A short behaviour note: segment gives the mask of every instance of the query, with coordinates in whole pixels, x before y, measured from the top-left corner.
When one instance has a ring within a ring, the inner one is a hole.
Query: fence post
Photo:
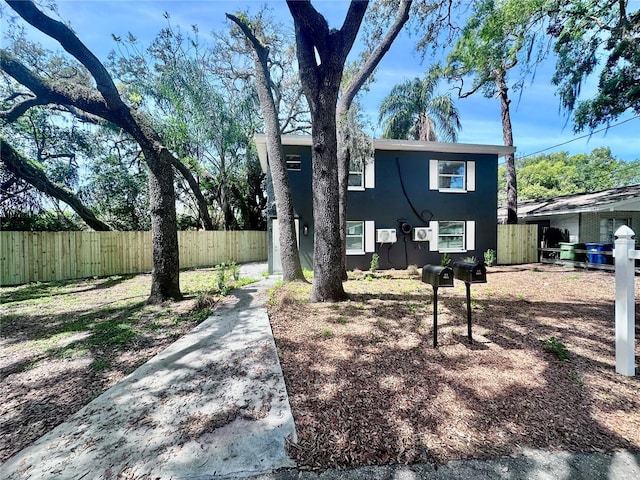
[[[635,264],[634,259],[638,257],[635,249],[634,232],[627,226],[621,226],[615,233],[615,247],[614,251],[615,265],[615,282],[616,286],[615,301],[615,327],[616,349],[616,372],[623,375],[630,376],[635,376],[635,303],[634,294],[635,286],[634,282]]]

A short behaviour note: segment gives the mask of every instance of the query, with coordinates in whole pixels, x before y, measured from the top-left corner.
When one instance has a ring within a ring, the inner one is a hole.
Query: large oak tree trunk
[[[342,246],[340,232],[338,165],[337,139],[335,113],[336,96],[320,94],[316,104],[312,132],[312,169],[314,229],[314,278],[311,295],[311,301],[338,301],[347,298],[342,283]]]
[[[33,96],[17,103],[7,110],[0,112],[0,116],[9,121],[14,121],[34,105],[58,104],[74,107],[113,123],[129,133],[140,146],[149,169],[153,248],[153,268],[151,292],[149,302],[157,303],[165,300],[182,298],[179,286],[179,263],[173,170],[174,158],[164,145],[147,117],[129,107],[122,99],[109,73],[97,57],[82,43],[68,26],[45,15],[30,1],[7,0],[8,4],[26,21],[46,35],[58,41],[62,47],[90,72],[95,81],[95,87],[64,81],[50,81],[45,77],[33,72],[14,58],[6,50],[0,50],[0,66],[8,74],[31,91]]]
[[[152,283],[150,295],[148,299],[148,303],[160,303],[168,298],[178,299],[182,297],[179,282],[179,257],[178,238],[176,224],[175,196],[173,175],[168,175],[166,171],[171,171],[171,159],[168,153],[164,155],[158,155],[155,161],[147,162],[149,166],[149,188],[151,211],[153,257]],[[145,156],[153,156],[153,153],[146,152]]]
[[[351,2],[344,22],[340,30],[330,29],[325,18],[316,11],[309,1],[298,1],[288,0],[287,4],[294,20],[298,61],[301,83],[311,111],[312,127],[312,179],[314,218],[314,279],[310,299],[314,301],[341,301],[347,297],[342,284],[342,252],[340,235],[339,196],[336,119],[338,95],[346,58],[352,47],[369,3],[357,0]]]
[[[268,64],[269,50],[255,35],[249,25],[244,21],[233,15],[227,14],[228,18],[238,25],[253,48],[256,77],[256,85],[265,125],[266,145],[269,162],[269,173],[271,177],[274,193],[279,226],[279,240],[284,282],[299,281],[305,281],[300,259],[295,226],[294,211],[285,159],[282,152],[281,137],[278,115],[271,87],[271,79]]]

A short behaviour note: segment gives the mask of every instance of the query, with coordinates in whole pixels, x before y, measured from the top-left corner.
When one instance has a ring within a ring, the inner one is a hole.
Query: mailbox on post
[[[454,273],[451,267],[431,265],[428,264],[423,267],[422,276],[422,282],[430,284],[434,287],[454,287]]]
[[[439,287],[454,287],[454,272],[449,266],[439,266],[427,264],[423,267],[422,274],[422,282],[432,285],[434,294],[433,296],[434,316],[433,343],[434,348],[437,347],[437,292]]]
[[[455,262],[452,265],[453,271],[456,279],[463,281],[466,283],[487,283],[486,276],[486,268],[483,264],[479,263]]]
[[[487,283],[486,274],[486,267],[480,263],[454,262],[452,265],[455,278],[465,282],[466,289],[467,305],[468,337],[469,343],[472,343],[471,303],[471,296],[470,287],[471,283]]]

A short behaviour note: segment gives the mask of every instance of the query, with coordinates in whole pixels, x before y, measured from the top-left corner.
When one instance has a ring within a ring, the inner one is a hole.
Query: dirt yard
[[[526,448],[567,449],[577,451],[640,449],[640,380],[614,374],[613,275],[551,266],[490,267],[487,284],[472,285],[474,344],[467,342],[465,292],[462,284],[439,290],[439,348],[432,349],[432,288],[406,272],[357,273],[344,285],[352,300],[341,304],[308,304],[309,284],[281,287],[273,293],[268,306],[300,438],[290,451],[307,468],[423,461],[438,463],[453,459],[480,458],[521,453]],[[149,276],[124,277],[0,288],[0,439],[0,463],[41,436],[205,318],[218,299],[209,293],[215,280],[212,271],[198,271],[181,274],[186,301],[156,306],[145,305]],[[569,350],[570,360],[562,361],[544,348],[552,336]],[[640,358],[640,328],[636,335],[636,356]]]
[[[438,349],[432,348],[433,320],[432,288],[406,272],[378,272],[375,279],[361,271],[344,285],[352,300],[341,304],[308,304],[309,285],[280,286],[269,301],[270,315],[300,440],[290,448],[297,461],[309,468],[415,462],[440,463],[455,459],[480,458],[517,454],[531,448],[578,451],[640,450],[640,378],[615,375],[614,314],[614,276],[610,273],[577,270],[558,266],[531,265],[489,268],[488,283],[472,285],[473,345],[467,341],[465,284],[439,290]],[[640,325],[636,318],[636,358],[640,358]],[[562,361],[548,348],[561,353],[563,345],[571,358]]]
[[[179,302],[167,302],[161,305],[147,305],[145,301],[150,290],[150,275],[120,276],[63,282],[40,283],[0,289],[0,421],[0,463],[48,432],[93,399],[208,317],[213,307],[220,299],[214,290],[216,274],[211,268],[181,273],[181,288],[187,299]]]

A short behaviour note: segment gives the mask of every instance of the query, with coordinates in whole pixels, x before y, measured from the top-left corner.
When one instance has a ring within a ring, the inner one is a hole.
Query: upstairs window
[[[375,161],[373,157],[364,161],[354,162],[350,162],[348,182],[348,190],[363,191],[367,189],[375,188]]]
[[[364,189],[364,167],[362,162],[359,162],[359,166],[352,161],[349,168],[348,187],[355,190],[360,189]]]
[[[444,160],[430,160],[430,172],[429,186],[431,190],[436,190],[446,192],[458,192],[462,193],[475,190],[475,161]]]
[[[287,170],[292,171],[301,171],[301,160],[300,155],[286,155],[285,159],[286,163]]]
[[[466,182],[465,181],[465,174],[466,166],[465,162],[459,161],[438,161],[438,189],[453,189],[460,190],[465,189]]]

